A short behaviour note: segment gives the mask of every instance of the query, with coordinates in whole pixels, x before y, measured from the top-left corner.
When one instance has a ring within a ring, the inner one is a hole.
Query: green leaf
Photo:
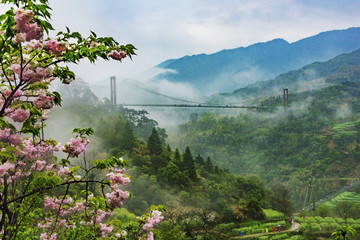
[[[5,151],[1,151],[0,154],[0,158],[5,159],[3,158],[7,159],[11,159],[16,160],[16,155],[14,153]]]
[[[73,131],[73,133],[79,133],[81,135],[85,135],[89,136],[93,134],[94,132],[95,131],[91,128],[86,128],[82,129],[78,128],[75,128]]]
[[[54,96],[54,101],[55,105],[61,106],[62,99],[61,98],[60,94],[58,92],[54,91],[53,93],[52,91],[52,96]]]
[[[97,37],[97,35],[92,31],[90,31],[93,37],[94,36],[96,39]]]
[[[66,159],[61,159],[61,165],[64,166],[71,165],[70,161]]]

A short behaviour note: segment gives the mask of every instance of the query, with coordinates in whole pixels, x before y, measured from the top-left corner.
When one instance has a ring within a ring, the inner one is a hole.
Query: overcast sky
[[[87,36],[90,29],[100,36],[112,36],[119,42],[124,44],[133,43],[138,49],[137,54],[131,62],[128,58],[123,63],[113,62],[99,62],[95,66],[87,63],[82,63],[74,68],[77,75],[92,83],[98,82],[112,75],[127,77],[136,76],[165,60],[194,54],[205,53],[209,54],[225,49],[230,49],[267,41],[277,38],[282,38],[289,42],[293,42],[325,31],[360,26],[360,1],[355,0],[197,0],[50,0],[50,5],[53,9],[53,26],[58,30],[64,30],[66,25],[73,31],[78,31]]]

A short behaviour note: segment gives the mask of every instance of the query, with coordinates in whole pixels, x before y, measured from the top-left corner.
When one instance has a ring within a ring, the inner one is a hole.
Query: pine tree
[[[213,167],[212,163],[210,159],[210,157],[208,157],[206,162],[205,165],[205,170],[210,173],[214,172],[213,171]]]
[[[131,126],[129,122],[128,121],[125,123],[123,135],[124,140],[123,145],[123,149],[128,151],[131,152],[132,152],[134,147],[135,147],[136,143],[136,138],[134,132],[134,131]]]
[[[159,137],[157,132],[155,128],[153,128],[152,132],[148,140],[147,146],[151,154],[160,155],[162,152],[162,145]]]
[[[180,167],[181,163],[181,156],[178,148],[175,149],[174,158],[174,163]]]
[[[195,162],[190,151],[189,147],[186,147],[185,153],[183,155],[182,170],[184,171],[188,171],[189,174],[189,178],[193,181],[195,181],[197,178],[195,163]]]
[[[200,155],[199,153],[198,155],[195,159],[195,163],[200,165],[204,165],[205,164],[204,160]]]

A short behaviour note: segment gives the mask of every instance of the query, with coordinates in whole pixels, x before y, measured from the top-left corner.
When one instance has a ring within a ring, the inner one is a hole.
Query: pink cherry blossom
[[[87,144],[91,142],[90,139],[85,139],[79,136],[76,138],[72,138],[64,147],[63,152],[68,153],[70,157],[78,157],[81,153],[85,151],[86,149]]]
[[[38,39],[42,38],[43,34],[43,29],[40,27],[35,23],[31,23],[32,18],[33,19],[34,15],[33,11],[29,10],[21,9],[16,9],[15,11],[14,9],[15,17],[15,24],[16,22],[15,29],[20,33],[24,33],[26,34],[25,39],[26,41],[30,41],[34,39]]]
[[[31,166],[31,170],[32,169],[36,171],[41,171],[44,167],[46,163],[47,162],[38,160]]]
[[[119,173],[115,174],[114,173],[110,173],[106,175],[110,178],[110,179],[112,183],[118,183],[122,185],[126,185],[130,182],[130,178],[128,177],[124,177],[123,174]]]
[[[6,162],[1,165],[0,166],[0,177],[2,177],[10,170],[14,170],[15,168],[15,164],[8,162]]]
[[[65,174],[66,175],[70,173],[70,169],[67,167],[61,167],[58,172],[58,175],[61,176]]]
[[[14,40],[13,38],[13,42],[18,44],[21,43],[25,42],[26,40],[26,34],[24,33],[19,33],[17,34],[16,35]]]
[[[106,224],[99,223],[100,227],[100,230],[102,234],[103,239],[104,238],[106,238],[109,233],[113,230],[113,226],[108,227]]]
[[[46,170],[49,171],[55,170],[56,166],[55,164],[51,164],[47,166],[46,165]]]
[[[124,58],[125,58],[127,54],[126,51],[121,51],[113,50],[107,55],[110,57],[114,59],[114,60],[118,60],[120,61]]]
[[[53,104],[54,96],[48,96],[44,95],[46,96],[40,96],[34,99],[33,102],[34,106],[38,109],[49,109],[53,107]]]
[[[57,41],[56,39],[52,39],[43,43],[43,47],[44,49],[49,51],[52,54],[56,56],[60,56],[65,52],[67,47],[65,42],[61,41]]]
[[[148,217],[147,222],[143,227],[144,230],[147,230],[154,226],[156,224],[160,222],[163,218],[163,216],[161,216],[161,212],[157,210],[156,210],[152,211],[152,212],[150,217]]]
[[[5,139],[9,137],[10,135],[10,129],[6,128],[2,129],[4,130],[0,130],[0,139]]]
[[[149,232],[149,234],[147,236],[147,240],[154,240],[154,237],[153,232]]]
[[[40,240],[56,240],[57,238],[57,234],[55,233],[53,234],[49,237],[48,238],[47,233],[42,233],[40,236]]]
[[[130,196],[129,192],[120,190],[121,189],[117,189],[117,190],[111,192],[106,194],[106,195],[108,199],[109,204],[115,207],[119,207],[123,205],[123,201]]]
[[[22,142],[23,145],[22,152],[28,159],[38,159],[45,156],[50,152],[52,151],[56,151],[56,147],[55,147],[49,143],[42,141],[39,143],[35,143],[29,139],[27,139]]]
[[[28,118],[30,113],[29,110],[25,110],[20,108],[15,110],[7,108],[5,112],[13,121],[18,122],[23,122]]]

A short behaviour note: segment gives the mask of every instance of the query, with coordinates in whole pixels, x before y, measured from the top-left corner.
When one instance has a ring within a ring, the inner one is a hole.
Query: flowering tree
[[[76,32],[72,32],[67,28],[65,32],[58,32],[55,39],[48,37],[49,31],[54,30],[49,22],[51,16],[48,0],[2,0],[2,4],[11,4],[10,9],[0,17],[0,62],[1,66],[0,101],[0,214],[0,239],[93,239],[103,237],[118,239],[136,238],[145,234],[149,240],[153,238],[152,232],[145,232],[162,219],[161,213],[162,207],[152,209],[151,213],[138,218],[138,222],[131,225],[126,230],[115,232],[113,227],[105,223],[106,218],[112,215],[112,209],[123,206],[123,201],[130,196],[129,192],[121,190],[121,186],[130,182],[130,177],[125,174],[126,161],[112,157],[105,160],[96,160],[89,167],[84,159],[84,167],[72,165],[70,160],[84,154],[86,147],[90,142],[89,136],[93,133],[92,129],[74,129],[76,136],[63,146],[54,140],[45,138],[43,130],[51,108],[61,103],[61,96],[56,92],[49,92],[49,86],[54,79],[59,79],[64,83],[70,83],[75,77],[74,73],[68,68],[67,64],[76,63],[83,59],[93,62],[99,58],[107,60],[113,59],[120,61],[135,54],[133,45],[119,45],[112,37],[99,37],[94,33],[85,38]],[[91,172],[98,169],[109,173],[98,179],[93,179]],[[53,151],[62,151],[67,154],[67,158],[59,160],[53,156]],[[90,184],[98,184],[100,194],[89,192]]]

